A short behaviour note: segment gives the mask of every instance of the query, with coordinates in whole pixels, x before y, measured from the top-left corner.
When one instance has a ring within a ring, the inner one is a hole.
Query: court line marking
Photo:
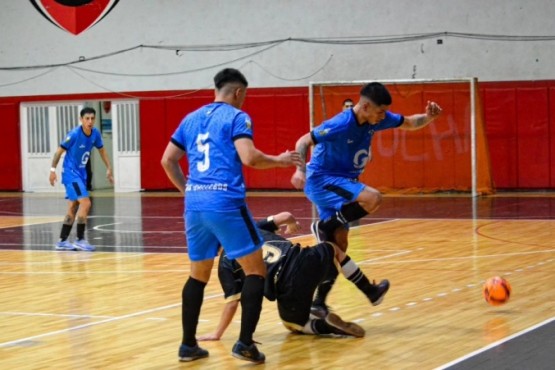
[[[158,231],[146,230],[131,230],[121,229],[123,230],[115,229],[105,229],[109,226],[122,225],[125,223],[123,222],[116,222],[112,223],[109,223],[97,225],[92,228],[93,230],[101,232],[126,233],[152,234],[164,234],[185,233],[185,229],[175,230],[164,230]],[[352,229],[355,229],[360,227],[397,221],[397,219],[387,219],[387,220],[376,222],[366,225],[353,226]],[[310,220],[313,218],[305,217],[296,217],[297,220]],[[143,217],[134,216],[130,216],[126,218],[136,218],[141,219]],[[114,219],[119,218],[125,218],[120,216],[112,216]],[[303,236],[312,235],[310,234],[302,235]],[[260,217],[261,219],[264,217]]]
[[[51,220],[49,221],[45,220],[41,220],[39,223],[39,220],[34,221],[30,220],[27,220],[27,222],[23,222],[19,223],[16,225],[5,225],[0,226],[0,229],[4,229],[19,228],[27,226],[42,225],[56,223],[60,222],[60,220],[56,219],[58,220]],[[44,218],[52,218],[52,216],[1,216],[0,214],[0,217],[19,217],[23,219],[36,217],[37,219]]]
[[[555,320],[555,316],[554,316],[528,328],[497,341],[490,344],[477,350],[460,357],[448,363],[435,368],[435,370],[442,370],[459,363],[500,345],[508,341],[518,337],[541,327],[550,323]]]
[[[127,252],[119,256],[114,256],[115,253],[112,252],[108,253],[112,255],[112,256],[104,258],[104,256],[102,255],[98,257],[92,257],[92,253],[88,252],[83,253],[83,252],[74,251],[74,254],[65,254],[66,257],[77,257],[74,259],[61,260],[51,261],[35,261],[31,262],[27,261],[17,262],[6,262],[0,261],[0,265],[5,266],[30,265],[56,265],[60,263],[90,262],[102,262],[110,260],[120,260],[125,258],[138,257],[142,257],[146,255],[150,255],[152,253],[135,253]],[[28,249],[23,251],[15,251],[18,252],[38,252],[35,250],[29,251]],[[60,254],[65,252],[59,251],[54,251],[60,253]],[[10,250],[13,252],[14,250]]]
[[[121,245],[112,245],[94,244],[97,248],[97,252],[103,253],[103,251],[99,251],[98,248],[109,248],[115,250],[114,252],[108,251],[104,253],[116,253],[119,252],[115,249],[129,249],[136,248],[144,249],[148,248],[169,249],[183,249],[187,247],[186,245],[178,246],[163,246],[127,245],[129,246]],[[51,247],[45,244],[36,244],[26,243],[24,246],[20,243],[0,243],[0,246],[16,246],[23,247],[27,246],[36,247],[46,247],[50,249],[25,250],[19,249],[0,250],[1,251],[7,251],[12,252],[16,251],[37,252],[45,252],[66,253],[77,252],[79,251],[58,251],[54,249],[54,246]],[[147,252],[137,251],[137,253],[147,254],[160,253],[162,252]],[[80,253],[93,253],[95,252],[78,252]]]
[[[185,228],[178,231],[174,230],[153,231],[137,230],[129,230],[107,229],[102,229],[108,226],[119,225],[123,224],[123,222],[117,222],[115,223],[111,223],[98,225],[93,227],[92,229],[99,232],[108,233],[131,233],[138,234],[136,233],[143,234],[172,234],[181,233],[185,234]]]
[[[56,314],[40,313],[18,312],[0,312],[0,317],[1,315],[8,316],[37,316],[54,317],[58,317],[81,318],[112,318],[115,316],[99,315],[93,315],[71,314]]]
[[[365,264],[372,264],[376,261],[391,258],[397,256],[409,254],[413,253],[415,251],[410,250],[406,250],[402,249],[404,250],[397,250],[397,252],[393,253],[383,256],[370,259],[364,260],[357,262],[358,265]],[[372,249],[366,250],[370,252],[377,251],[386,251],[392,252],[396,251],[394,250]]]
[[[96,275],[113,274],[117,272],[119,274],[139,274],[144,273],[148,274],[152,273],[156,274],[167,273],[178,273],[182,274],[185,273],[190,272],[190,269],[185,269],[181,270],[177,269],[172,270],[164,269],[158,270],[130,270],[126,271],[118,270],[94,271],[46,271],[28,272],[24,271],[18,272],[0,272],[0,275],[62,275]]]
[[[94,326],[135,317],[147,314],[177,307],[181,306],[181,301],[180,303],[163,306],[147,310],[145,310],[134,313],[110,318],[96,322],[79,325],[76,326],[50,332],[27,337],[11,341],[0,343],[0,348],[10,347],[17,345],[22,342],[30,341],[51,336],[81,329]],[[224,296],[221,293],[204,297],[203,301],[214,298]]]
[[[100,315],[95,315],[73,314],[62,314],[48,313],[16,312],[0,312],[0,316],[4,315],[5,316],[23,316],[32,317],[36,316],[43,317],[63,317],[79,319],[86,319],[107,318],[112,318],[116,316]],[[145,320],[156,320],[161,321],[168,320],[165,318],[153,317],[151,318],[145,318]]]
[[[452,260],[478,259],[483,258],[492,258],[512,256],[517,256],[535,254],[546,254],[555,253],[555,249],[547,249],[549,250],[535,251],[504,253],[496,254],[484,255],[453,257],[434,258],[428,259],[417,259],[402,261],[389,261],[385,263],[392,264],[406,264],[410,263],[431,262],[436,262]],[[366,264],[373,264],[371,260],[367,260],[371,262],[365,263]],[[378,264],[382,262],[377,262]]]

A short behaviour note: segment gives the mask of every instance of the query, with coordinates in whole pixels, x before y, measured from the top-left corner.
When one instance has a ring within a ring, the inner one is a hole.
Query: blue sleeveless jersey
[[[85,182],[87,178],[86,165],[90,157],[92,148],[95,147],[100,150],[103,146],[103,141],[100,133],[97,129],[93,127],[90,135],[88,136],[84,133],[81,124],[70,131],[64,140],[60,145],[66,151],[63,163],[62,179],[62,183],[66,184],[71,183],[73,179],[80,178]]]
[[[241,161],[234,144],[235,140],[241,138],[252,138],[252,126],[250,117],[244,112],[226,103],[220,102],[215,102],[202,107],[191,113],[184,118],[171,138],[171,142],[186,152],[189,166],[189,173],[186,185],[185,202],[186,210],[197,211],[226,211],[233,210],[245,205],[245,187]]]
[[[310,162],[307,166],[307,176],[314,175],[326,175],[356,178],[363,172],[366,165],[371,158],[371,143],[374,132],[391,128],[399,127],[404,122],[404,116],[387,111],[384,120],[374,125],[367,123],[359,125],[352,109],[350,109],[336,115],[311,131],[311,137],[315,144]]]

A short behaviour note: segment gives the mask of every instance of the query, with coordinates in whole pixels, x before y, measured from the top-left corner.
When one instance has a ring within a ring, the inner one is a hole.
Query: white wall
[[[497,41],[444,37],[442,46],[436,43],[436,38],[398,43],[344,46],[287,41],[263,53],[235,62],[230,61],[262,49],[256,48],[231,51],[203,52],[180,52],[142,48],[104,59],[79,63],[78,67],[119,74],[126,73],[155,74],[208,68],[202,71],[165,76],[137,77],[98,74],[64,67],[17,71],[1,70],[6,67],[42,65],[70,62],[140,45],[212,45],[263,41],[287,38],[368,37],[438,32],[453,32],[524,36],[555,35],[555,0],[404,0],[385,1],[371,0],[139,0],[121,0],[108,16],[92,28],[77,36],[59,29],[42,17],[28,0],[11,1],[2,1],[0,15],[0,96],[39,95],[117,91],[134,91],[209,88],[214,74],[222,67],[208,67],[220,63],[241,69],[254,87],[289,86],[305,86],[309,80],[331,80],[478,77],[481,81],[554,79],[555,41]],[[320,70],[313,77],[304,78]]]

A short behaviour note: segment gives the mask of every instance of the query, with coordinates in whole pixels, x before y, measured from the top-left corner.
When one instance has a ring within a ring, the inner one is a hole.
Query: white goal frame
[[[314,91],[315,87],[326,86],[360,86],[372,82],[378,82],[385,85],[390,84],[423,84],[446,83],[468,83],[470,87],[470,141],[471,163],[471,196],[476,198],[479,194],[477,188],[477,155],[476,130],[477,104],[476,105],[477,78],[474,77],[447,79],[416,79],[370,80],[340,81],[309,81],[309,99],[310,129],[312,130],[315,124],[314,119],[315,110],[314,99]]]

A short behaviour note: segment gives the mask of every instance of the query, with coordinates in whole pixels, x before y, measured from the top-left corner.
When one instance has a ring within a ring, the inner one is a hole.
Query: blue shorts
[[[191,261],[200,261],[208,259],[212,259],[218,254],[219,246],[223,247],[229,259],[236,259],[245,256],[254,252],[262,247],[263,240],[256,227],[251,215],[246,206],[244,206],[236,210],[223,212],[205,211],[185,211],[187,245],[189,256]]]
[[[344,204],[355,201],[361,192],[365,189],[366,185],[355,179],[325,175],[312,175],[307,178],[306,185],[304,190],[306,195],[312,203],[316,205],[320,219],[324,220],[334,215],[336,211],[340,210]]]
[[[64,184],[66,190],[66,194],[65,198],[71,201],[76,201],[82,198],[90,197],[85,184],[81,178],[75,177],[71,179],[71,180]]]

